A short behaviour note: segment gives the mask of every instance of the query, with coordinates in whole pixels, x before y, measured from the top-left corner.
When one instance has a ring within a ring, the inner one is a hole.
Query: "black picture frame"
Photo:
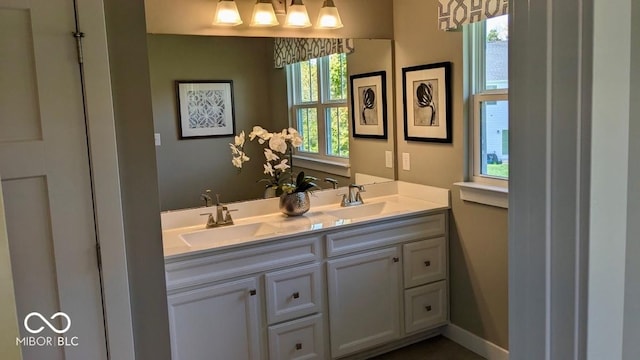
[[[386,71],[369,72],[350,76],[352,121],[353,138],[385,139],[388,139],[387,122],[387,110]]]
[[[404,122],[404,140],[409,141],[444,143],[452,143],[451,62],[442,62],[402,68],[402,75]]]
[[[176,80],[175,85],[179,140],[224,137],[235,136],[235,114],[233,88],[233,80]]]

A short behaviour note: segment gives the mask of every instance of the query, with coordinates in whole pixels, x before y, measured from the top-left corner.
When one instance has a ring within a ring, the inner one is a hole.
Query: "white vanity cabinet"
[[[172,355],[173,360],[238,359],[256,360],[262,358],[260,344],[261,321],[257,281],[256,277],[179,292],[168,296],[168,302]]]
[[[415,342],[435,334],[448,320],[447,210],[438,210],[372,220],[275,237],[256,243],[226,248],[187,253],[165,259],[173,360],[256,360],[318,360],[344,358],[361,358],[372,356],[392,347]]]

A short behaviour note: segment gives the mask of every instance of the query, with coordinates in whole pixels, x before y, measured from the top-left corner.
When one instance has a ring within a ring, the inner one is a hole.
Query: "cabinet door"
[[[174,294],[168,296],[168,300],[172,353],[173,360],[199,360],[222,359],[247,360],[260,359],[260,329],[259,302],[256,290],[257,282],[255,278],[251,278]]]
[[[399,338],[400,334],[399,303],[400,293],[399,286],[400,270],[398,258],[398,251],[395,247],[327,261],[331,344],[332,358],[345,355]]]

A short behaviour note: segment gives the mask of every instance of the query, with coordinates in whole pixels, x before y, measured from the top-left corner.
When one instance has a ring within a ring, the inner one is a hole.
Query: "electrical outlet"
[[[161,146],[161,137],[160,133],[155,133],[154,136],[155,142],[155,146]]]
[[[385,166],[388,168],[393,168],[393,156],[391,151],[385,151]]]
[[[410,171],[411,167],[410,162],[410,154],[408,153],[403,153],[402,156],[402,162],[403,170],[408,171]]]

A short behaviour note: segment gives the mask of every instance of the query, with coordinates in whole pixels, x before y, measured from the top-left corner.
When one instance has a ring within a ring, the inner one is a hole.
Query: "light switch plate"
[[[155,133],[154,136],[155,142],[155,146],[161,146],[161,137],[160,133]]]
[[[391,151],[385,151],[385,166],[388,168],[393,168],[393,156]]]
[[[402,162],[403,170],[408,171],[411,169],[410,162],[410,154],[408,153],[403,153],[402,156]]]

